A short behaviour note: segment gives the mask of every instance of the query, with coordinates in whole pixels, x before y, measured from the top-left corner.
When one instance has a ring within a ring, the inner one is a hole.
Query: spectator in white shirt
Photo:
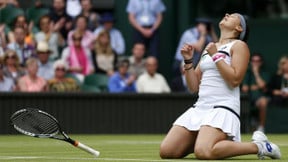
[[[168,93],[171,91],[166,80],[162,74],[158,73],[157,74],[158,62],[155,56],[149,56],[146,60],[146,72],[139,76],[136,82],[136,86],[137,92],[142,93]]]
[[[115,20],[112,14],[110,13],[104,13],[101,17],[100,22],[102,25],[97,28],[96,29],[94,32],[95,35],[98,36],[100,32],[104,29],[108,31],[110,35],[112,49],[119,55],[123,55],[125,51],[125,41],[120,31],[114,27],[114,24]]]

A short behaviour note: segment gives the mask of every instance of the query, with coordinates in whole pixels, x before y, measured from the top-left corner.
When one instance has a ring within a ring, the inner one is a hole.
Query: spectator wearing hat
[[[38,58],[38,66],[39,66],[37,75],[47,80],[52,79],[54,75],[53,67],[53,63],[49,60],[49,57],[51,53],[51,50],[50,50],[47,42],[43,41],[39,42],[38,42],[37,46],[36,51]]]
[[[183,46],[186,43],[191,44],[194,48],[195,50],[193,58],[193,65],[196,67],[200,59],[201,54],[206,45],[210,42],[215,42],[219,39],[218,38],[214,30],[211,19],[206,18],[200,18],[196,19],[196,26],[190,28],[184,31],[178,44],[178,45],[175,56],[175,61],[173,67],[173,71],[176,75],[180,75],[179,67],[181,63],[183,60],[180,50]]]
[[[136,92],[136,84],[135,86],[136,76],[134,75],[132,75],[128,73],[129,65],[129,60],[125,59],[118,63],[118,71],[113,74],[109,79],[108,85],[109,91],[110,92],[114,93],[125,92]]]
[[[104,29],[108,31],[110,35],[110,42],[113,50],[119,55],[123,55],[125,51],[125,41],[121,32],[121,31],[115,28],[114,25],[115,20],[112,14],[113,13],[104,13],[101,17],[100,22],[102,25],[95,29],[94,33],[96,36],[96,38],[103,29]]]
[[[48,81],[48,91],[57,92],[65,92],[78,91],[79,89],[79,87],[74,79],[65,77],[67,72],[69,68],[67,64],[62,60],[58,60],[54,62],[53,69],[55,73],[55,77]]]
[[[133,38],[134,42],[132,43],[139,42],[144,42],[146,47],[147,50],[148,48],[148,54],[153,56],[158,57],[159,52],[158,50],[159,48],[160,34],[158,29],[162,22],[163,18],[163,13],[166,9],[162,1],[163,0],[129,0],[126,10],[128,14],[128,18],[130,23],[134,29]]]

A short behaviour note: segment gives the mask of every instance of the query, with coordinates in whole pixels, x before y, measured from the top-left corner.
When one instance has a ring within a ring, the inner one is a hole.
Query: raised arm
[[[181,53],[185,62],[184,68],[185,70],[185,77],[187,82],[187,86],[191,92],[196,93],[194,92],[198,92],[200,83],[201,76],[202,74],[200,70],[199,65],[194,70],[194,66],[192,62],[193,58],[194,49],[192,45],[186,44],[182,47],[181,52]]]

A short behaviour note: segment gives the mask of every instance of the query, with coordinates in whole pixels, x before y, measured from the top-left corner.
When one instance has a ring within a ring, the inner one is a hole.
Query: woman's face
[[[17,17],[17,18],[15,26],[20,26],[26,28],[27,24],[26,22],[26,18],[24,16],[21,16]]]
[[[41,19],[40,26],[41,30],[45,32],[49,31],[50,25],[50,20],[48,17],[46,18]]]
[[[16,53],[8,53],[6,57],[6,61],[7,65],[15,65],[16,63],[17,56]]]
[[[239,17],[240,15],[236,13],[230,14],[226,13],[222,20],[221,20],[219,24],[220,28],[225,26],[227,28],[234,29],[238,26],[240,25],[241,27],[240,22],[240,17]]]
[[[76,27],[78,30],[82,30],[82,31],[86,30],[87,25],[86,20],[85,18],[81,17],[79,18],[78,19],[76,23]]]
[[[101,36],[100,34],[99,41],[101,45],[108,45],[110,40],[109,41],[109,36],[106,34],[102,34]]]
[[[72,38],[74,46],[79,47],[81,46],[82,37],[78,35],[73,35]]]
[[[35,63],[31,63],[31,64],[27,66],[27,70],[30,75],[35,75],[33,76],[37,75],[38,70],[38,66],[37,62],[33,62]]]
[[[58,78],[64,78],[66,73],[66,70],[64,66],[58,66],[55,70],[55,77]]]
[[[288,58],[284,60],[282,64],[281,62],[281,68],[283,72],[283,73],[287,74],[288,72]]]

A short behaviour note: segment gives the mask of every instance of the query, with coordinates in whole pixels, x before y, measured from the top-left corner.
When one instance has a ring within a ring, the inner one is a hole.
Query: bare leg
[[[256,105],[256,106],[259,110],[259,126],[263,128],[264,130],[266,118],[266,109],[268,102],[267,98],[265,97],[261,97],[257,100]]]
[[[163,158],[182,158],[186,156],[190,153],[192,153],[194,152],[194,148],[195,142],[198,132],[194,132],[190,131],[183,127],[179,126],[173,126],[168,133],[162,142],[160,148],[160,157]]]
[[[196,158],[201,159],[222,159],[235,156],[251,154],[257,154],[258,152],[258,148],[256,144],[247,142],[245,143],[231,141],[227,140],[227,135],[224,133],[219,129],[208,126],[202,126],[199,131],[195,146],[195,154]]]

